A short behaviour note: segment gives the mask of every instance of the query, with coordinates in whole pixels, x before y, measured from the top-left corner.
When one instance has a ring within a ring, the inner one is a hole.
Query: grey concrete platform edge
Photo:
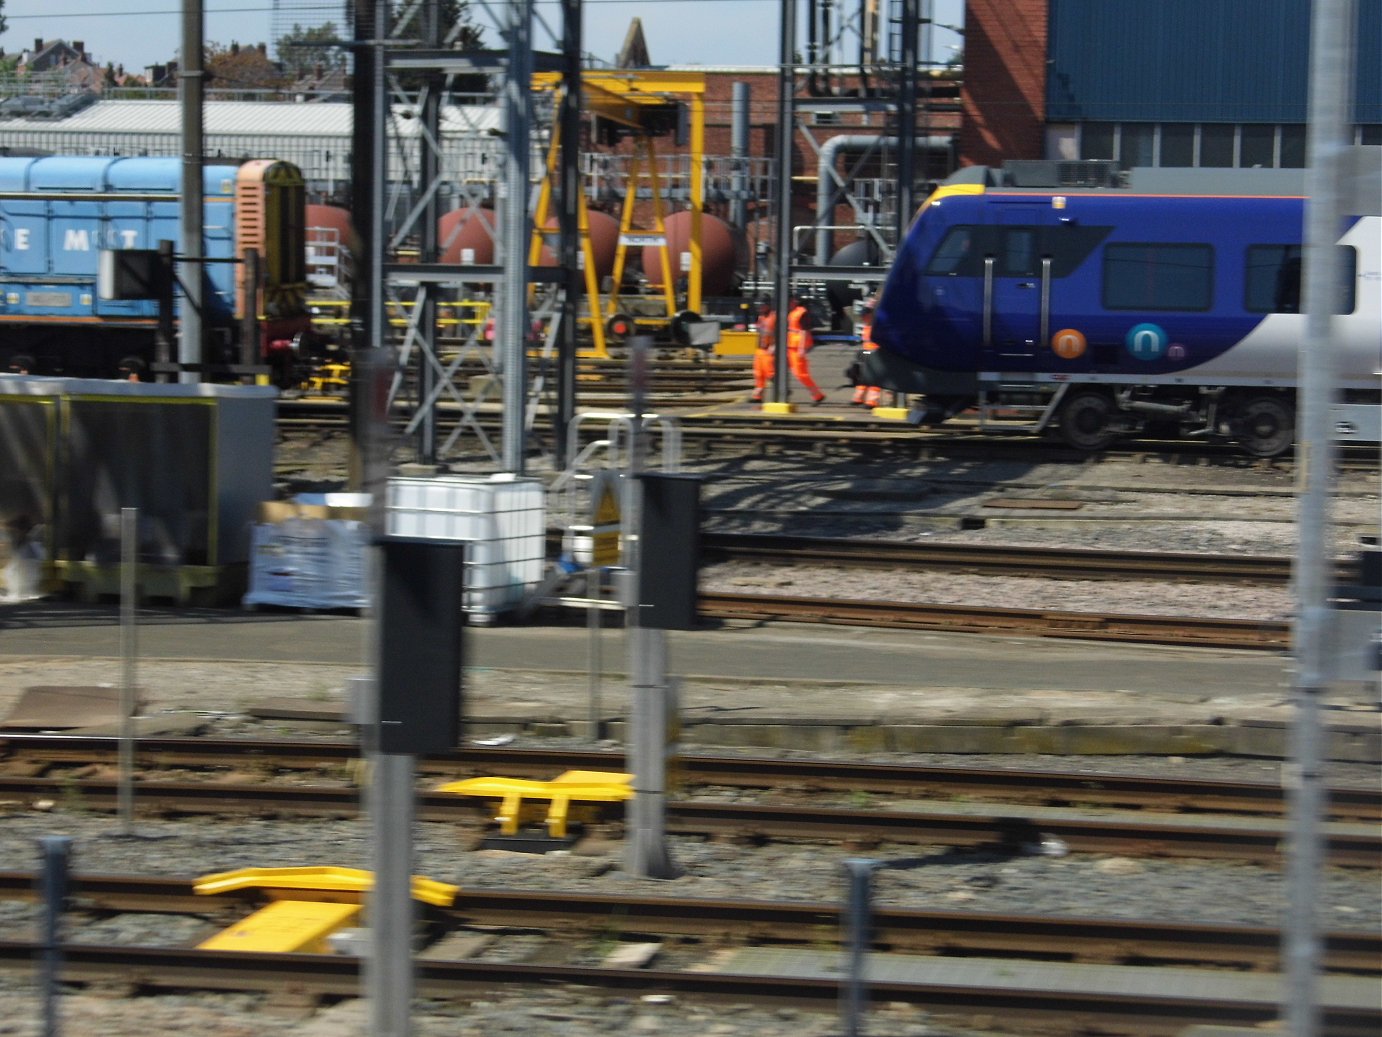
[[[1064,755],[1128,755],[1233,756],[1286,759],[1291,731],[1288,720],[1248,718],[1172,724],[1149,716],[1072,718],[1025,707],[1000,707],[922,719],[915,716],[842,712],[837,705],[828,715],[810,715],[809,706],[777,710],[760,704],[746,704],[742,708],[697,704],[697,698],[723,698],[723,686],[684,681],[677,739],[682,747],[791,750],[815,752]],[[601,710],[601,732],[594,732],[589,710],[579,711],[569,695],[581,698],[572,675],[543,674],[541,680],[550,701],[492,707],[477,704],[463,713],[464,738],[470,740],[510,735],[531,738],[603,738],[622,743],[628,735],[626,714],[615,707]],[[1327,715],[1325,734],[1327,758],[1341,762],[1382,764],[1382,713],[1340,710]],[[350,712],[330,703],[282,698],[261,700],[249,712],[262,718],[350,724]],[[777,687],[788,696],[793,689],[806,699],[812,689],[840,693],[834,682],[814,689],[799,681],[794,689]],[[603,690],[606,701],[620,699],[624,689],[612,684]]]
[[[1294,719],[1292,662],[1282,653],[794,624],[745,622],[670,634],[668,673],[679,684],[679,743],[685,746],[907,753],[1101,755],[1229,755],[1285,759]],[[144,610],[140,610],[138,683],[148,692],[148,717],[191,721],[197,711],[242,712],[262,703],[291,704],[327,723],[346,724],[352,704],[346,685],[364,675],[371,623],[353,617]],[[607,738],[623,742],[631,704],[623,632],[609,628],[595,637],[584,626],[497,626],[466,630],[461,710],[467,738],[498,736],[590,738],[595,714]],[[0,709],[7,715],[15,697],[31,684],[92,685],[120,680],[118,613],[112,608],[42,604],[0,607]],[[1319,703],[1329,760],[1382,764],[1382,715],[1377,684],[1340,682]],[[290,711],[281,719],[315,723]]]
[[[934,724],[899,723],[862,719],[857,720],[788,718],[773,720],[698,719],[682,716],[679,743],[687,747],[755,748],[820,752],[1069,755],[1163,755],[1200,756],[1221,755],[1284,759],[1288,756],[1289,731],[1285,725],[1059,724],[1013,724],[947,722]],[[511,733],[539,737],[591,737],[591,723],[588,719],[480,715],[464,718],[466,736],[473,739]],[[1326,759],[1341,762],[1382,764],[1382,736],[1374,724],[1371,730],[1332,727],[1326,731]],[[604,721],[604,737],[623,742],[627,733],[624,717]]]

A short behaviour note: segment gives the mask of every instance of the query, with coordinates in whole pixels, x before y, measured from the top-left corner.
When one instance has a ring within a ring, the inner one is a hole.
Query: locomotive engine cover
[[[180,243],[180,160],[55,157],[34,159],[0,158],[0,281],[3,285],[0,319],[11,320],[17,317],[81,320],[95,317],[153,321],[157,316],[155,302],[101,299],[96,292],[99,252],[104,249],[156,249],[162,239]],[[209,258],[229,258],[234,252],[233,202],[236,166],[204,167],[204,254]],[[206,266],[210,314],[227,317],[233,310],[233,276],[223,264]]]

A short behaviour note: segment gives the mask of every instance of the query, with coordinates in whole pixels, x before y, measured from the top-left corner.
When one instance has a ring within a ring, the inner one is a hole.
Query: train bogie
[[[1223,180],[1193,195],[1138,181],[1126,189],[1018,189],[973,182],[943,186],[925,203],[900,249],[881,295],[872,333],[879,347],[868,359],[870,381],[922,398],[914,413],[921,423],[936,424],[964,411],[1028,408],[1038,429],[1058,429],[1065,441],[1081,449],[1100,450],[1122,435],[1167,428],[1175,434],[1234,439],[1255,455],[1270,456],[1288,450],[1294,438],[1295,393],[1307,318],[1300,312],[1303,197],[1295,190],[1263,191],[1259,179],[1247,194]],[[1378,404],[1382,218],[1375,212],[1351,216],[1337,244],[1342,283],[1334,332],[1339,388],[1350,404]]]

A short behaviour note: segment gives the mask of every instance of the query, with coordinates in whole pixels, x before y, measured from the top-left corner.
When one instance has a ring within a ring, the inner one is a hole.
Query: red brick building
[[[1048,0],[967,0],[963,88],[963,125],[960,132],[958,153],[961,165],[1001,165],[1005,159],[1034,159],[1043,157],[1048,26]]]

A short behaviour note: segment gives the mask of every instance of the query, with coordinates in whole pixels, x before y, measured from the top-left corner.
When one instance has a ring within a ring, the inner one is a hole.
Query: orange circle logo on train
[[[1086,338],[1079,330],[1066,328],[1058,331],[1051,338],[1051,349],[1059,356],[1065,359],[1076,359],[1085,353],[1087,346]]]

